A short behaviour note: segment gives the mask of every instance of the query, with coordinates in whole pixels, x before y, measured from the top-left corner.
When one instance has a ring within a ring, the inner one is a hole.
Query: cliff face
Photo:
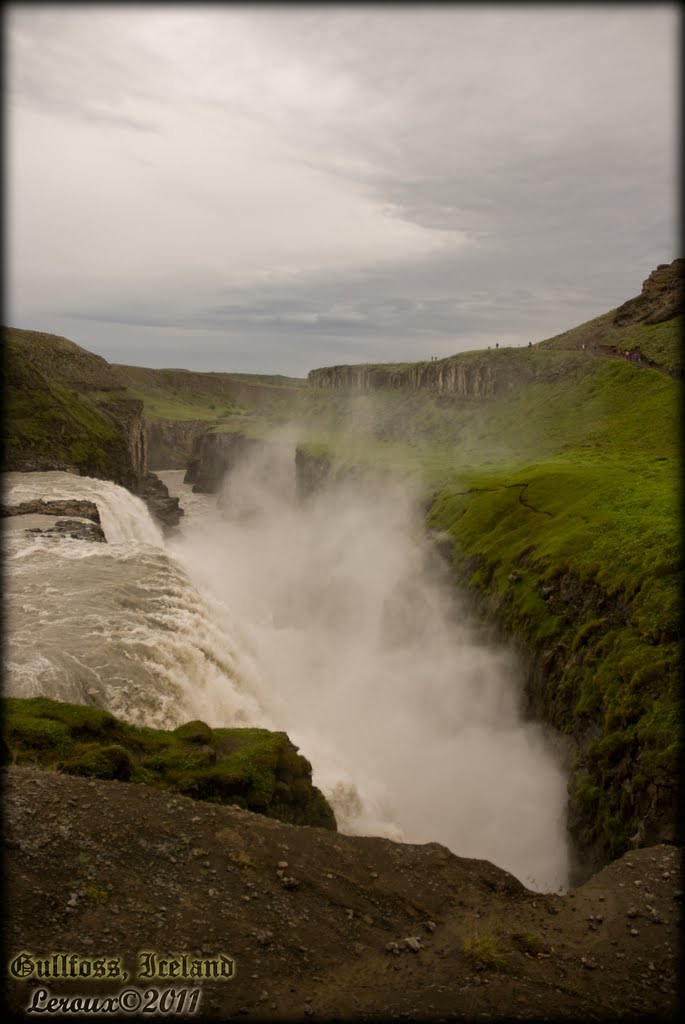
[[[169,499],[166,486],[151,479],[147,469],[147,437],[142,402],[129,396],[104,359],[61,337],[15,329],[6,329],[6,377],[5,470],[22,472],[62,470],[112,481],[143,497],[152,512],[165,526],[174,525],[180,516],[177,499]]]
[[[441,360],[401,364],[374,364],[344,365],[314,369],[307,375],[310,388],[354,392],[370,392],[381,389],[425,390],[433,393],[474,400],[489,399],[538,380],[549,379],[572,368],[570,361],[565,368],[559,363],[551,365],[548,358],[556,349],[558,354],[575,350],[608,352],[613,341],[623,345],[628,337],[631,349],[635,346],[633,326],[664,324],[683,312],[685,259],[678,258],[669,264],[661,264],[645,279],[640,295],[625,302],[618,308],[558,336],[533,345],[515,348],[501,348],[460,353]],[[656,351],[651,365],[663,366],[662,353]],[[637,345],[648,356],[647,341],[641,334]]]
[[[104,400],[100,400],[99,406],[116,423],[124,437],[132,472],[132,478],[126,486],[135,486],[137,480],[145,475],[148,469],[147,448],[147,434],[142,402],[129,398],[124,394],[116,393]]]
[[[426,505],[430,541],[464,594],[468,594],[484,623],[489,623],[498,639],[516,645],[524,671],[525,714],[552,727],[568,771],[567,827],[574,845],[576,877],[583,879],[632,846],[677,841],[677,777],[664,758],[657,763],[657,742],[644,724],[632,732],[632,718],[623,719],[624,709],[602,704],[600,679],[620,680],[628,716],[639,717],[633,703],[635,689],[669,674],[668,645],[646,640],[632,622],[630,601],[595,581],[584,579],[568,569],[547,573],[548,561],[517,561],[503,588],[492,582],[493,568],[484,555],[455,555],[463,512],[460,505],[453,513],[442,513],[440,491]],[[338,461],[333,453],[299,446],[296,459],[297,491],[302,499],[364,473]],[[518,510],[525,507],[520,486],[501,487],[506,498],[491,506],[484,500],[471,515],[488,521],[496,506],[498,519],[513,513],[520,530]],[[537,621],[549,619],[552,629],[536,629],[536,618],[527,619],[524,576],[540,576],[533,598],[538,604]],[[654,663],[640,671],[641,645],[649,644],[647,655]],[[496,493],[496,484],[490,490],[475,488],[472,495]],[[622,651],[629,651],[634,663],[622,658]],[[530,507],[531,517],[541,514],[538,509]],[[627,637],[622,648],[618,638]]]
[[[185,421],[163,420],[148,420],[147,425],[148,467],[152,470],[185,469],[196,438],[208,428],[207,420],[189,420]]]
[[[462,398],[485,399],[504,393],[536,378],[538,369],[531,351],[494,350],[489,352],[469,353],[440,360],[395,366],[389,365],[369,365],[325,367],[313,370],[308,375],[309,387],[357,392],[368,392],[383,388],[406,389],[412,390],[423,389],[438,394],[451,394]]]
[[[641,322],[648,324],[657,324],[670,319],[683,312],[683,286],[685,275],[685,259],[679,258],[668,264],[660,264],[643,283],[641,294],[622,304],[616,311],[613,322],[617,326]]]
[[[225,478],[250,462],[257,472],[270,476],[272,484],[276,475],[282,473],[285,465],[285,474],[292,482],[292,454],[288,446],[249,437],[236,432],[206,433],[195,438],[183,483],[193,484],[193,493],[217,493],[221,488]]]

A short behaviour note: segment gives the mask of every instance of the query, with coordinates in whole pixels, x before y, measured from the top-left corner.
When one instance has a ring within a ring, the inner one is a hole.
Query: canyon
[[[680,545],[678,396],[683,260],[650,273],[639,296],[591,321],[520,349],[496,348],[411,364],[322,367],[311,371],[307,381],[114,366],[62,338],[9,329],[6,470],[61,470],[111,480],[142,496],[171,537],[182,510],[150,469],[182,468],[197,494],[220,494],[255,452],[265,458],[292,442],[292,481],[302,502],[348,480],[413,478],[427,536],[453,582],[495,640],[513,644],[525,668],[525,713],[556,730],[568,772],[568,825],[578,862],[570,894],[536,897],[491,865],[454,856],[441,847],[398,847],[386,840],[323,836],[317,830],[257,821],[228,807],[202,807],[192,819],[232,921],[256,933],[238,944],[238,957],[256,969],[228,992],[211,989],[210,1017],[226,1012],[286,1016],[307,1008],[344,1014],[353,1004],[338,974],[361,985],[355,1009],[369,1014],[437,1012],[463,1020],[474,1011],[496,1015],[515,1003],[520,1018],[546,1013],[617,1018],[650,1010],[668,1018],[675,998],[675,929],[682,897],[674,861],[683,838],[678,830]],[[28,870],[50,905],[59,936],[74,945],[77,919],[99,934],[103,925],[88,889],[99,885],[120,911],[120,942],[132,950],[140,918],[120,901],[120,888],[148,839],[134,830],[119,853],[107,854],[90,835],[86,818],[74,817],[75,834],[95,859],[85,874],[71,919],[66,880],[52,892],[46,881],[54,865],[28,823],[28,793],[48,801],[51,787],[79,806],[97,795],[115,814],[119,838],[144,814],[160,820],[163,831],[191,835],[188,806],[121,782],[57,777],[16,766],[7,770],[17,811],[12,859],[15,941],[39,947],[46,937],[24,878]],[[440,913],[446,890],[428,885],[437,858],[464,894],[462,903]],[[299,868],[299,888],[282,896],[272,877],[276,851]],[[245,853],[257,867],[226,865],[222,834],[243,829]],[[377,981],[398,971],[423,994],[421,1006]],[[176,941],[201,947],[200,923],[187,917],[174,924]],[[184,868],[172,873],[176,897],[197,900],[196,881]],[[482,937],[495,944],[494,963],[479,962],[466,952]],[[289,958],[297,980],[288,993],[270,949]],[[451,969],[429,994],[421,963],[439,973],[443,960]],[[383,879],[397,868],[403,877],[381,893],[368,865]],[[644,355],[641,365],[614,358],[616,345]],[[345,912],[344,927],[323,925],[332,905]],[[344,884],[326,865],[345,851]],[[542,945],[522,951],[515,936],[535,933]],[[383,948],[374,932],[379,912],[384,923]],[[261,896],[268,896],[274,912],[262,912]],[[332,892],[320,889],[323,867]],[[273,993],[263,971],[274,972]],[[548,917],[560,934],[548,935]]]

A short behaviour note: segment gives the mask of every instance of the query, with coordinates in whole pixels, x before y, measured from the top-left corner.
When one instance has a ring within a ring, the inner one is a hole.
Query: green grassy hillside
[[[13,698],[2,700],[6,763],[36,764],[43,768],[86,777],[134,782],[176,791],[193,798],[232,804],[294,824],[311,825],[335,829],[335,818],[323,795],[311,784],[311,766],[283,733],[259,729],[212,729],[201,721],[188,722],[172,731],[132,726],[103,710],[36,697],[27,699]]]
[[[126,405],[125,392],[108,378],[104,362],[66,341],[52,336],[8,329],[5,333],[4,441],[5,467],[18,470],[53,468],[74,468],[83,474],[108,478],[125,485],[133,484],[134,474],[126,438],[111,411],[121,402]],[[135,403],[128,403],[137,415],[142,409]],[[87,358],[81,362],[78,354],[82,352]]]
[[[112,369],[118,381],[127,388],[130,395],[142,400],[147,420],[171,420],[176,421],[205,420],[210,423],[234,416],[251,418],[257,415],[266,422],[277,422],[287,416],[291,407],[296,407],[300,395],[306,388],[306,381],[277,375],[255,375],[220,373],[202,373],[177,369],[156,370],[113,364]]]
[[[344,390],[345,368],[332,368],[323,387],[289,378],[114,367],[106,384],[97,361],[78,368],[89,380],[71,385],[74,370],[67,342],[54,369],[10,342],[9,441],[37,454],[47,450],[97,462],[118,455],[97,395],[113,381],[143,403],[149,421],[205,424],[213,431],[238,431],[257,438],[295,422],[301,460],[357,471],[387,471],[410,478],[428,509],[427,524],[451,538],[453,570],[488,615],[518,642],[529,666],[527,698],[530,711],[574,739],[577,754],[570,778],[570,827],[595,867],[637,843],[657,842],[674,835],[680,731],[678,630],[683,564],[680,530],[680,397],[682,316],[655,323],[625,322],[612,311],[534,346],[463,353],[429,364],[392,364],[360,368],[374,371],[371,391]],[[664,270],[643,290],[653,318]],[[452,392],[441,385],[460,374],[471,383]],[[640,365],[615,355],[616,347],[643,355]]]
[[[454,571],[489,615],[520,643],[530,666],[528,698],[530,710],[576,740],[577,754],[570,781],[570,815],[573,832],[595,867],[625,851],[634,842],[654,841],[674,834],[680,731],[678,628],[683,564],[680,530],[680,384],[669,374],[678,371],[680,318],[656,325],[637,324],[611,332],[611,313],[529,350],[497,350],[486,355],[503,366],[535,359],[535,371],[525,383],[485,401],[404,389],[347,395],[348,412],[331,408],[325,429],[304,435],[303,454],[349,467],[385,467],[411,474],[430,504],[427,525],[452,537]],[[611,355],[612,344],[649,354],[661,369],[652,369]]]
[[[617,326],[613,323],[614,310],[582,325],[539,343],[543,349],[581,349],[584,343],[588,349],[604,352],[613,345],[631,351],[638,351],[645,357],[654,361],[659,368],[677,374],[682,374],[682,316],[676,316],[664,322],[653,324],[639,323]]]

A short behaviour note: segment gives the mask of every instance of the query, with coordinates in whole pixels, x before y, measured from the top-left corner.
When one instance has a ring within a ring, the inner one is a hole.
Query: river
[[[9,505],[33,498],[87,498],[97,503],[108,544],[25,534],[26,526],[48,524],[27,516],[5,519],[6,696],[40,695],[103,707],[135,724],[169,728],[198,717],[212,726],[258,726],[284,730],[313,765],[313,779],[332,803],[341,832],[384,836],[409,843],[440,842],[459,855],[490,860],[538,891],[563,890],[568,882],[569,856],[565,826],[566,779],[552,742],[541,725],[524,720],[520,712],[521,670],[511,649],[488,642],[430,553],[411,496],[398,488],[349,485],[299,503],[288,473],[246,466],[223,496],[194,495],[178,470],[158,473],[186,511],[179,529],[165,540],[141,500],[112,483],[59,472],[4,475],[4,499]]]

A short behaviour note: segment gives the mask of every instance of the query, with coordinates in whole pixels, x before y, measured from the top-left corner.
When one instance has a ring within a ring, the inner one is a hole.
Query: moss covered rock
[[[294,824],[336,829],[335,816],[323,795],[311,782],[311,764],[297,751],[285,733],[259,729],[213,729],[202,721],[188,722],[171,731],[132,726],[104,710],[42,698],[11,698],[3,699],[5,756],[8,763],[31,763],[70,774],[102,779],[114,779],[170,789],[196,799],[237,805],[251,811]]]

